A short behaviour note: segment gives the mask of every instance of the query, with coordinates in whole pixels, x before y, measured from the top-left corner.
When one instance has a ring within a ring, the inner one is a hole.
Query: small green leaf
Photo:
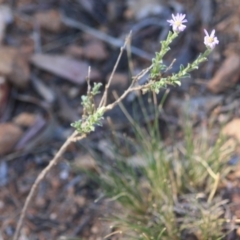
[[[181,81],[177,80],[178,81],[174,81],[175,84],[179,86],[181,86]]]

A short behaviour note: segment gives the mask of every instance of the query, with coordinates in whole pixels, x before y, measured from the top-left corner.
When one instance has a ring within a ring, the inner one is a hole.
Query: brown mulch
[[[216,29],[220,42],[207,63],[203,64],[198,71],[194,71],[190,80],[184,80],[182,88],[172,89],[171,100],[160,120],[177,127],[183,108],[170,103],[174,102],[183,103],[186,96],[201,103],[196,113],[192,111],[195,122],[213,120],[218,125],[240,117],[239,66],[239,39],[240,5],[238,0],[193,1],[173,1],[119,0],[115,1],[99,0],[67,0],[63,1],[53,0],[30,0],[8,1],[0,0],[0,7],[0,214],[0,239],[12,239],[21,208],[36,177],[52,158],[71,131],[70,123],[79,119],[82,113],[81,97],[86,91],[86,76],[91,65],[91,81],[106,83],[112,70],[126,35],[132,30],[132,53],[131,58],[125,53],[118,67],[111,89],[122,93],[130,81],[129,75],[149,66],[154,53],[159,50],[159,42],[165,38],[169,28],[165,21],[171,17],[172,10],[186,12],[188,20],[188,29],[172,45],[172,52],[166,56],[166,63],[171,63],[172,58],[178,57],[171,71],[178,71],[180,63],[185,65],[204,50],[203,39],[203,29]],[[95,202],[102,194],[98,184],[71,166],[80,157],[84,157],[85,146],[97,144],[105,134],[98,130],[83,142],[84,147],[78,143],[71,145],[59,165],[55,167],[41,184],[31,206],[28,210],[26,221],[21,233],[22,239],[68,239],[63,237],[74,237],[93,240],[101,239],[111,232],[110,224],[102,219],[114,208],[101,198]],[[227,194],[234,204],[231,210],[233,216],[239,217],[239,175],[232,175],[233,188],[228,189]],[[125,117],[118,108],[109,114],[118,131],[126,130],[129,126]],[[124,102],[127,109],[130,109],[138,95],[134,94]],[[205,109],[211,98],[220,96],[210,109]],[[114,99],[110,93],[109,101]],[[202,97],[200,102],[198,96]]]

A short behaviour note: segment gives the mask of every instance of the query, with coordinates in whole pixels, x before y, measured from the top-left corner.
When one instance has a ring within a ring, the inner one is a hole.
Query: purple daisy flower
[[[184,14],[180,14],[178,12],[176,16],[172,14],[172,18],[173,19],[169,20],[166,21],[170,23],[170,27],[171,26],[173,27],[173,31],[177,32],[181,32],[185,30],[186,26],[187,25],[182,24],[188,21],[185,18],[186,15]]]
[[[204,44],[209,48],[214,49],[215,47],[219,42],[217,38],[216,36],[215,38],[215,30],[212,30],[211,34],[209,35],[207,31],[204,29],[204,31],[206,35],[204,38]]]

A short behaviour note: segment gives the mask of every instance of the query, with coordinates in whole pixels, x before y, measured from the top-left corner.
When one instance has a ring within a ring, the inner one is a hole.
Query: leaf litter
[[[239,100],[238,48],[237,43],[239,16],[238,0],[232,0],[228,2],[217,0],[215,6],[209,1],[198,1],[194,5],[189,1],[143,1],[139,4],[132,4],[133,0],[125,1],[81,1],[49,1],[19,0],[11,5],[6,1],[0,4],[0,38],[1,42],[0,53],[0,76],[2,80],[0,84],[0,150],[1,154],[0,175],[0,235],[4,240],[12,238],[18,215],[24,200],[35,178],[52,157],[71,130],[69,123],[83,111],[80,105],[81,97],[87,90],[86,81],[89,64],[91,68],[91,80],[105,83],[111,71],[111,67],[114,61],[114,56],[122,44],[124,35],[133,28],[131,61],[134,69],[141,69],[149,65],[152,55],[159,49],[159,39],[163,39],[165,27],[161,24],[153,24],[168,20],[172,10],[189,13],[189,24],[195,27],[181,37],[181,41],[173,44],[173,54],[181,59],[181,63],[187,62],[202,50],[201,38],[203,33],[201,29],[213,24],[221,37],[219,46],[212,59],[192,75],[192,80],[184,82],[184,89],[171,89],[169,99],[182,104],[176,108],[170,104],[166,106],[160,118],[166,125],[166,120],[172,119],[172,127],[179,128],[185,113],[186,98],[188,98],[193,109],[189,110],[197,124],[201,121],[214,123],[219,131],[223,119],[232,119],[223,131],[238,138],[239,104],[232,104]],[[71,145],[63,158],[63,162],[50,173],[40,186],[35,201],[30,208],[27,215],[27,222],[22,231],[22,238],[29,239],[67,239],[73,237],[84,239],[101,239],[114,231],[109,228],[109,224],[103,221],[98,217],[107,216],[115,206],[101,199],[95,202],[101,195],[101,190],[98,185],[72,167],[75,162],[83,167],[98,171],[93,160],[89,161],[83,147],[90,146],[93,150],[104,140],[102,131],[108,132],[106,126],[92,135],[80,145],[76,143]],[[232,203],[228,214],[229,219],[239,217],[239,164],[236,160],[236,171],[229,176],[229,185],[221,190]],[[117,91],[123,92],[129,73],[127,56],[120,63],[115,80]],[[131,135],[131,129],[119,108],[109,116],[120,125],[115,131],[128,131]],[[239,235],[239,225],[232,224],[236,231],[229,235],[229,239],[236,239]],[[135,112],[130,110],[136,100],[124,102],[133,117]],[[138,156],[131,152],[129,158],[137,161]],[[100,151],[110,150],[105,144]],[[176,62],[172,70],[177,69],[180,62]],[[153,118],[149,117],[143,124],[151,122]],[[171,61],[172,56],[167,56],[166,61]],[[120,239],[116,234],[110,239]],[[169,132],[162,129],[168,137]],[[87,39],[87,34],[93,35]],[[228,50],[228,55],[222,54]],[[145,98],[145,105],[149,99]],[[85,160],[79,163],[80,158]],[[142,115],[135,117],[141,119]],[[65,110],[69,106],[70,111]]]

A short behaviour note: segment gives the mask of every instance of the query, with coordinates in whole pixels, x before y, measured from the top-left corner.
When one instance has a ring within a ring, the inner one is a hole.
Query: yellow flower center
[[[208,37],[208,42],[210,43],[214,42],[214,39],[212,37]]]
[[[177,20],[176,22],[175,20],[175,25],[179,27],[182,23],[181,21]]]

